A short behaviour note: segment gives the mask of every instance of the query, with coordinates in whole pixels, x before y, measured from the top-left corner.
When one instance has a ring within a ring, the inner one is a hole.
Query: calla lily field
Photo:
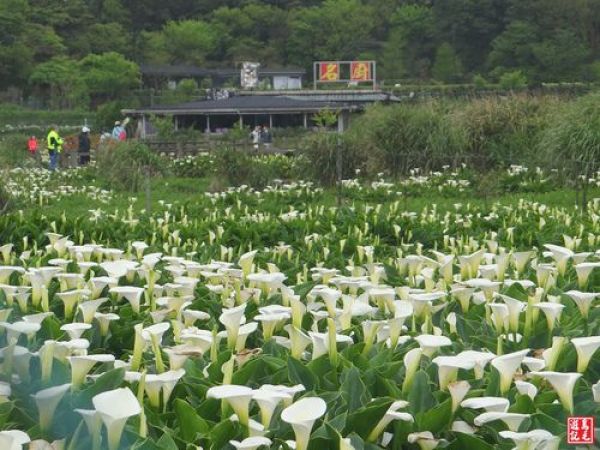
[[[15,178],[35,185],[36,176],[18,171],[5,175],[9,189],[29,206],[0,217],[0,449],[184,450],[219,449],[344,450],[408,449],[533,450],[567,449],[567,419],[572,416],[600,417],[600,201],[591,194],[585,209],[518,198],[529,187],[551,184],[551,175],[531,170],[525,184],[514,183],[514,201],[477,204],[464,197],[445,209],[432,201],[413,211],[405,206],[405,194],[451,196],[452,189],[467,194],[473,189],[466,175],[448,170],[442,173],[418,173],[400,182],[347,180],[343,184],[344,202],[337,205],[324,190],[306,182],[275,182],[260,191],[245,186],[204,194],[191,201],[159,202],[151,211],[140,208],[132,197],[127,206],[111,207],[112,191],[55,185],[61,196],[80,196],[90,208],[86,215],[35,209],[55,198],[43,177],[39,189],[20,194]],[[513,166],[505,176],[511,180],[527,171]],[[79,187],[77,172],[59,175]]]

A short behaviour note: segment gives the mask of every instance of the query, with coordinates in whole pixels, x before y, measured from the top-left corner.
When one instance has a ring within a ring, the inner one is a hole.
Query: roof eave
[[[339,106],[328,105],[320,107],[292,108],[285,109],[275,108],[265,108],[249,110],[229,109],[202,110],[198,109],[123,109],[121,112],[126,115],[147,115],[151,114],[164,115],[205,115],[209,114],[220,115],[245,115],[268,114],[286,114],[318,112],[324,110],[334,110],[355,111],[361,108],[357,106]]]

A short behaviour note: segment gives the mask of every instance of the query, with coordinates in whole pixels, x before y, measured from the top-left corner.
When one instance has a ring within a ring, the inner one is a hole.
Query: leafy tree
[[[131,25],[134,35],[143,31],[154,31],[162,29],[166,23],[173,21],[178,21],[195,18],[210,11],[227,2],[213,0],[207,1],[173,0],[127,0],[123,5],[127,14],[131,21]],[[202,7],[202,3],[212,3],[211,8],[207,10]]]
[[[451,45],[447,43],[443,43],[437,50],[436,55],[435,62],[432,69],[433,77],[437,80],[447,82],[455,82],[459,81],[463,74],[463,68],[460,59]]]
[[[394,29],[390,33],[388,40],[384,45],[383,56],[383,73],[386,79],[397,79],[404,78],[408,75],[409,68],[406,63],[405,56],[408,51],[405,34],[403,30]]]
[[[101,23],[117,23],[126,26],[130,26],[131,22],[130,11],[124,6],[124,2],[121,0],[89,0],[89,7],[91,14],[98,18]]]
[[[349,59],[360,58],[361,53],[369,47],[370,37],[373,26],[372,9],[356,0],[326,0],[321,6],[301,9],[293,12],[290,24],[290,33],[287,49],[287,61],[308,66],[314,59]]]
[[[93,24],[77,37],[76,43],[72,44],[72,51],[76,54],[82,57],[90,53],[100,54],[112,51],[126,55],[131,54],[131,37],[121,24],[114,22],[109,23],[101,23]]]
[[[220,59],[234,62],[247,59],[260,61],[261,63],[278,65],[283,60],[285,51],[285,43],[287,36],[287,13],[283,10],[274,6],[251,3],[241,8],[235,8],[223,7],[218,9],[213,13],[212,24],[217,27],[220,38]]]
[[[535,56],[539,70],[538,78],[541,80],[560,81],[574,81],[580,78],[585,63],[589,55],[590,51],[581,38],[573,32],[569,30],[564,29],[558,31],[549,38],[533,46],[533,52]]]
[[[572,81],[580,78],[591,57],[597,52],[600,41],[600,20],[597,13],[600,2],[596,0],[576,0],[569,2],[558,0],[509,0],[509,6],[507,10],[507,18],[510,22],[505,32],[496,39],[489,59],[492,64],[522,70],[526,73],[529,79],[536,82],[549,81]]]
[[[139,87],[140,83],[140,74],[138,65],[126,59],[120,54],[114,52],[110,52],[99,55],[91,54],[82,59],[78,65],[81,72],[82,79],[88,90],[92,99],[92,104],[97,105],[101,100],[113,99],[125,95],[132,89]]]
[[[206,60],[209,54],[216,50],[218,39],[218,34],[216,28],[207,22],[194,20],[187,20],[179,22],[168,22],[165,26],[162,31],[146,36],[149,40],[146,50],[150,60],[163,63],[182,64],[203,64]]]
[[[79,75],[77,62],[68,58],[63,56],[59,56],[36,66],[29,79],[29,81],[32,86],[42,90],[47,90],[50,101],[50,106],[54,108],[58,108],[78,106],[83,106],[87,100],[87,91]]]
[[[489,56],[489,66],[495,68],[496,73],[505,71],[512,68],[519,68],[529,79],[534,79],[537,74],[537,70],[535,66],[534,44],[539,41],[538,33],[535,28],[523,21],[516,21],[511,23],[503,33],[495,39],[492,45],[492,51]]]
[[[500,67],[496,72],[513,69],[522,70],[529,80],[538,82],[547,81],[570,81],[577,80],[581,75],[589,55],[590,50],[579,36],[572,31],[565,29],[559,29],[543,38],[541,29],[523,21],[515,21],[509,25],[505,32],[500,35],[493,43],[493,50],[490,55],[489,60],[491,66]]]
[[[51,58],[62,54],[66,51],[66,47],[63,43],[63,39],[57,34],[52,27],[38,24],[29,24],[27,31],[23,37],[24,42],[32,51],[36,62],[46,61]]]
[[[391,27],[387,42],[384,46],[383,60],[384,72],[388,77],[399,78],[406,76],[416,78],[427,78],[434,54],[434,32],[435,26],[431,9],[421,5],[404,5],[396,10],[391,19]]]
[[[63,57],[74,60],[113,52],[139,63],[190,64],[212,67],[232,66],[242,60],[256,60],[267,66],[311,66],[312,61],[319,59],[377,59],[382,76],[388,80],[407,79],[429,80],[433,77],[453,82],[476,73],[496,82],[504,73],[520,71],[528,82],[591,80],[597,79],[594,63],[600,59],[600,0],[454,0],[450,1],[416,0],[58,0],[0,0],[0,93],[8,88],[19,96],[32,86],[35,94],[53,99],[61,89],[40,82]],[[93,95],[94,103],[111,99],[113,89],[105,86]],[[128,84],[132,74],[126,71],[122,78]]]
[[[600,60],[591,64],[588,68],[589,76],[592,81],[600,82]]]
[[[31,70],[33,62],[33,53],[29,47],[22,41],[18,41],[8,45],[0,45],[0,88],[5,89],[11,87],[21,87],[25,84]]]
[[[438,42],[448,42],[455,50],[468,71],[480,70],[484,64],[492,42],[502,31],[505,25],[503,19],[506,7],[506,0],[454,0],[450,1],[435,1],[432,8]]]
[[[0,2],[0,88],[6,88],[13,86],[23,85],[26,81],[33,62],[33,51],[26,44],[24,40],[24,35],[26,28],[26,23],[29,12],[29,8],[26,0],[4,0]]]

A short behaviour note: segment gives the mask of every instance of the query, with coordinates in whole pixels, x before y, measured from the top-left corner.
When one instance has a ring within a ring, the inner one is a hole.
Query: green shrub
[[[97,153],[96,174],[99,180],[105,180],[107,184],[114,188],[126,190],[134,192],[142,188],[147,176],[154,177],[158,177],[164,175],[166,171],[167,163],[163,158],[159,156],[145,145],[134,141],[118,143],[110,143],[100,148]]]
[[[352,125],[348,133],[348,144],[361,163],[356,166],[364,166],[367,176],[373,176],[381,171],[395,177],[406,173],[411,169],[417,167],[425,170],[438,168],[446,164],[453,164],[455,158],[460,155],[464,148],[463,137],[459,129],[453,127],[443,104],[423,104],[417,105],[402,104],[393,106],[376,105],[368,109],[366,113]]]
[[[557,108],[560,103],[556,98],[547,97],[541,98],[522,96],[512,96],[508,98],[489,98],[471,101],[454,105],[451,113],[454,127],[459,128],[465,139],[464,146],[465,162],[480,168],[489,169],[510,164],[534,164],[537,160],[536,146],[540,133],[547,124],[550,112]]]
[[[300,158],[298,171],[303,175],[302,178],[308,178],[315,181],[325,186],[331,186],[335,184],[337,179],[337,168],[338,148],[341,153],[342,169],[342,178],[353,178],[357,170],[360,170],[364,165],[364,156],[355,151],[357,147],[349,144],[351,140],[348,135],[341,136],[335,133],[321,131],[305,137],[302,141],[299,148]]]
[[[528,81],[526,76],[520,69],[519,70],[507,72],[501,75],[499,79],[499,84],[501,88],[506,89],[521,89],[527,87]]]
[[[29,156],[27,150],[27,141],[29,136],[22,134],[10,134],[0,138],[0,167],[11,167],[22,166],[27,160]],[[44,138],[38,135],[38,144],[39,148],[38,151],[44,151],[45,146],[44,143]]]
[[[243,184],[247,184],[250,178],[252,172],[251,165],[251,157],[248,152],[232,147],[223,147],[215,152],[214,160],[216,173],[221,176],[227,179],[230,185],[238,186]]]
[[[475,74],[472,79],[473,83],[476,88],[481,89],[486,88],[489,84],[487,80],[480,74]]]

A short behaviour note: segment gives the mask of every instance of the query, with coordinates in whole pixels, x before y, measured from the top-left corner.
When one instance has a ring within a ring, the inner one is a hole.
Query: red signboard
[[[372,81],[371,73],[370,62],[360,61],[351,62],[351,81]]]
[[[567,443],[571,445],[593,445],[595,438],[594,417],[569,417],[567,424],[568,425],[567,432]]]
[[[324,63],[320,63],[320,81],[338,81],[340,78],[340,65],[337,63],[322,62]]]

